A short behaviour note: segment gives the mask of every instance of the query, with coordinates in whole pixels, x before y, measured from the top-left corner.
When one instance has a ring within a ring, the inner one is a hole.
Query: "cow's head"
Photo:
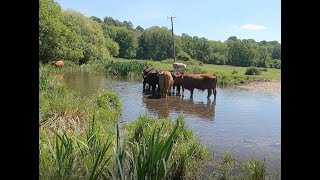
[[[50,63],[53,65],[55,65],[57,61],[58,60],[54,60]]]

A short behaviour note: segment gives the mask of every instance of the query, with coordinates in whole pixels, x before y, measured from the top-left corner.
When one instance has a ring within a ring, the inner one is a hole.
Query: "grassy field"
[[[197,62],[193,61],[186,61],[188,62],[180,61],[176,62],[181,62],[186,64],[190,68],[184,72],[187,74],[200,73],[214,73],[218,75],[219,79],[218,81],[219,85],[230,85],[241,84],[250,82],[255,81],[281,81],[281,69],[264,68],[260,68],[262,75],[245,75],[245,70],[246,72],[247,67],[237,67],[225,65],[221,65],[205,64],[201,65]],[[134,60],[140,62],[145,62],[149,64],[153,67],[162,70],[173,70],[172,64],[173,62],[172,58],[167,60],[159,61],[148,61]],[[119,59],[113,59],[113,61],[118,62],[130,62],[133,60]]]

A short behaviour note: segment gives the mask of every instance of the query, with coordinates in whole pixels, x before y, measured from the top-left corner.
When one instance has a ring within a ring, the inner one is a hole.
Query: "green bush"
[[[207,73],[207,71],[200,68],[201,67],[195,66],[197,67],[193,67],[186,70],[186,73],[191,74],[203,74]]]
[[[107,73],[115,75],[119,75],[126,76],[131,73],[131,77],[133,74],[133,73],[137,76],[141,76],[142,71],[147,67],[152,65],[153,64],[149,62],[151,61],[138,61],[134,60],[127,62],[129,61],[115,61],[111,60],[113,61],[108,61],[105,66]]]
[[[256,67],[250,67],[246,69],[245,74],[246,75],[261,75],[261,71]]]
[[[176,58],[177,56],[177,59],[184,61],[188,61],[192,58],[186,53],[187,52],[181,51],[177,54]]]

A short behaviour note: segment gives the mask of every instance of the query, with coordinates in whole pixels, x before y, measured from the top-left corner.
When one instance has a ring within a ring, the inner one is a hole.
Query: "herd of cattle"
[[[176,88],[177,94],[180,94],[180,90],[182,86],[182,91],[184,94],[184,89],[190,90],[190,98],[193,98],[193,89],[198,89],[203,91],[207,89],[208,90],[208,94],[207,98],[209,98],[213,92],[214,96],[215,100],[217,91],[216,89],[217,85],[217,75],[213,74],[185,74],[179,70],[172,70],[168,71],[164,70],[164,71],[150,67],[143,70],[143,90],[144,92],[152,90],[152,94],[159,93],[161,97],[167,97],[168,93],[170,92],[172,87],[173,93]],[[148,84],[148,87],[145,85]]]

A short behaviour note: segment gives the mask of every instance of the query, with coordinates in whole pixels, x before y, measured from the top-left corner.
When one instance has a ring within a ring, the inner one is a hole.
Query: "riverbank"
[[[256,81],[258,82],[251,82],[246,84],[238,85],[238,87],[248,89],[250,89],[262,92],[269,93],[277,95],[281,95],[281,81],[274,81],[266,82],[262,82]]]
[[[189,67],[183,72],[186,74],[211,73],[215,73],[218,77],[218,85],[240,85],[247,84],[251,82],[266,82],[281,81],[281,69],[265,68],[262,69],[258,68],[262,73],[259,75],[246,75],[245,73],[248,67],[238,67],[225,65],[203,64],[196,64],[191,61],[182,61]],[[89,72],[96,73],[127,76],[133,78],[142,78],[142,70],[147,67],[153,67],[160,70],[171,70],[174,68],[172,66],[173,60],[153,61],[148,60],[126,59],[114,58],[106,62],[101,62],[97,61],[88,63],[80,66],[75,64],[71,62],[66,62],[64,68],[60,70],[65,72],[70,71],[84,70]]]

